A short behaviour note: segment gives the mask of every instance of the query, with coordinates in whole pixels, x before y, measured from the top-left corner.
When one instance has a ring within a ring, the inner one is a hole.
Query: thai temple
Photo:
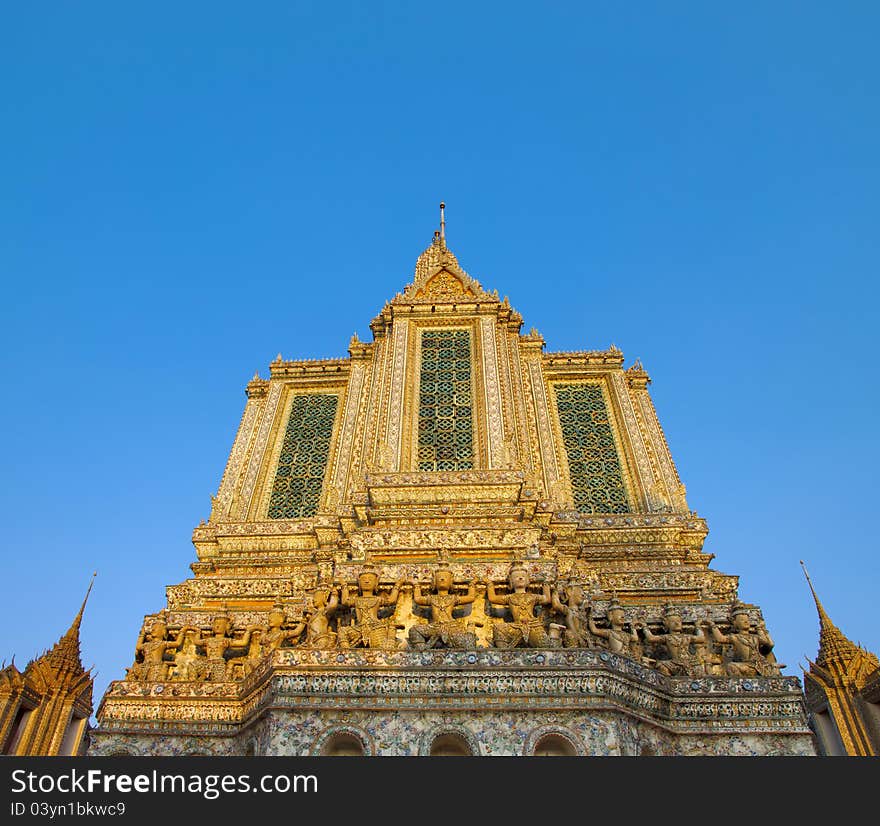
[[[739,601],[737,576],[710,567],[706,520],[691,510],[650,396],[648,375],[639,360],[628,365],[618,348],[556,353],[510,304],[466,273],[447,244],[442,208],[440,229],[417,260],[412,280],[371,320],[372,341],[350,340],[346,358],[290,361],[279,356],[245,386],[246,404],[210,514],[193,532],[192,575],[167,588],[166,597],[132,634],[132,658],[99,702],[96,728],[88,732],[89,755],[764,755],[877,754],[880,729],[878,658],[849,642],[828,618],[818,599],[822,647],[803,679],[783,675],[759,607]],[[0,674],[0,730],[6,753],[76,753],[92,705],[75,638],[80,615],[58,646],[20,674],[11,666]],[[38,725],[36,708],[51,693],[53,706]]]

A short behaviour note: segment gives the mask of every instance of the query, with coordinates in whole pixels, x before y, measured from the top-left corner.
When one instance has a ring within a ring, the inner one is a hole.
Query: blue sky
[[[191,528],[207,516],[241,415],[246,381],[274,357],[343,356],[352,331],[369,340],[369,319],[410,280],[416,256],[430,242],[441,198],[447,202],[448,240],[463,266],[489,289],[499,289],[556,350],[620,347],[630,361],[641,356],[654,381],[652,394],[693,508],[708,520],[714,569],[740,575],[741,598],[761,605],[788,674],[817,649],[817,619],[797,561],[805,558],[828,611],[846,634],[880,654],[874,603],[878,594],[876,368],[880,117],[876,97],[880,13],[872,3],[819,4],[587,3],[251,3],[205,3],[8,5],[3,12],[0,93],[0,358],[4,455],[0,485],[5,580],[0,655],[23,664],[66,630],[94,569],[100,571],[82,629],[84,661],[98,669],[97,695],[130,664],[142,616],[164,606],[164,588],[189,576]]]

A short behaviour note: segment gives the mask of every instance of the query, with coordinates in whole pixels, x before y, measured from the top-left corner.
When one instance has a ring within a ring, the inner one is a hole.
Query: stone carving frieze
[[[495,524],[506,522],[524,523],[532,508],[529,502],[522,502],[527,498],[524,494],[518,502],[509,503],[465,502],[456,501],[440,505],[424,495],[414,494],[411,499],[424,499],[423,502],[408,503],[404,502],[394,505],[383,504],[378,507],[370,507],[366,509],[369,524],[378,525],[394,525],[418,527],[427,527],[440,523],[446,525],[450,524],[450,520],[455,520],[460,524],[464,519]],[[530,529],[540,532],[542,527],[535,525]]]
[[[318,516],[310,519],[295,521],[283,520],[219,523],[214,530],[214,537],[251,537],[277,535],[312,534],[316,527],[331,527],[338,524],[338,520],[331,516]]]
[[[417,548],[435,550],[441,547],[474,549],[483,548],[524,548],[537,540],[538,529],[497,529],[476,528],[467,530],[418,530],[396,530],[360,531],[349,536],[352,548],[368,551],[389,550],[398,548],[409,549]]]
[[[305,564],[313,561],[314,553],[310,552],[306,554],[285,554],[286,562],[280,563],[277,556],[264,556],[244,554],[240,557],[224,558],[208,563],[195,563],[191,566],[199,578],[214,577],[229,578],[270,576],[274,578],[283,577],[293,578],[301,575],[305,568],[313,567]]]
[[[106,702],[103,707],[102,720],[135,719],[143,721],[175,720],[190,721],[207,720],[221,722],[238,722],[241,718],[241,710],[239,704],[224,704],[213,698],[211,702],[196,704],[172,703]]]
[[[367,485],[378,482],[387,485],[395,485],[412,487],[446,485],[454,485],[458,486],[477,483],[508,484],[521,482],[525,479],[523,471],[518,470],[494,470],[443,471],[431,472],[403,472],[399,473],[371,474],[367,475]]]
[[[268,537],[256,536],[245,539],[240,538],[222,537],[217,541],[216,546],[219,551],[223,553],[230,552],[244,554],[251,552],[272,551],[313,551],[319,543],[315,532],[308,535],[276,536]],[[310,557],[306,553],[302,558],[307,561]]]
[[[735,597],[737,585],[736,578],[704,570],[698,571],[657,571],[643,572],[607,573],[602,575],[600,580],[604,590],[611,591],[670,590],[699,590],[714,598],[731,600]]]
[[[583,530],[637,527],[655,527],[659,528],[678,527],[683,530],[709,532],[705,520],[688,515],[674,514],[611,514],[598,516],[584,516],[579,522],[579,528]]]

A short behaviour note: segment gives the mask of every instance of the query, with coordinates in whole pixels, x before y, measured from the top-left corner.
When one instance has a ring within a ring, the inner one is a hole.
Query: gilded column
[[[625,442],[634,461],[635,477],[638,483],[638,493],[643,508],[648,511],[653,510],[651,492],[656,486],[656,482],[643,436],[639,426],[622,370],[615,370],[610,373],[610,389],[612,398],[622,420],[625,437]]]
[[[245,463],[246,456],[254,438],[258,421],[265,405],[269,382],[261,379],[256,374],[246,387],[247,401],[226,467],[216,496],[212,500],[211,522],[221,521],[231,518],[235,490],[241,483],[241,476]]]
[[[499,381],[498,359],[496,347],[496,324],[495,319],[483,316],[480,320],[481,346],[483,364],[487,441],[488,468],[498,468],[502,466],[504,436],[501,405],[501,393]]]
[[[529,395],[537,433],[538,461],[543,474],[545,496],[560,478],[560,473],[550,421],[550,415],[541,361],[541,356],[544,342],[540,335],[533,333],[522,342],[526,345],[523,354],[523,360],[530,391]]]
[[[352,463],[358,413],[362,406],[364,381],[369,362],[369,347],[353,339],[349,349],[352,360],[342,423],[334,453],[334,462],[331,474],[331,486],[338,498],[344,498],[348,490],[350,470]]]
[[[516,425],[514,430],[519,461],[528,474],[533,478],[537,477],[536,468],[538,451],[537,432],[533,419],[529,415],[523,363],[520,354],[520,336],[516,330],[510,330],[507,336],[507,352],[510,374]]]
[[[369,398],[365,413],[362,443],[362,462],[358,472],[361,477],[359,484],[363,481],[362,474],[380,463],[380,427],[383,411],[383,401],[388,380],[391,346],[391,340],[385,332],[376,340],[369,384]]]
[[[407,347],[410,324],[398,318],[393,325],[393,348],[391,358],[391,372],[389,398],[386,414],[385,432],[386,456],[379,458],[382,464],[388,466],[384,469],[395,470],[400,469],[401,440],[404,417],[403,403],[407,364]]]
[[[656,485],[661,485],[667,502],[677,511],[685,512],[689,510],[685,496],[685,490],[674,464],[666,439],[661,427],[647,387],[649,379],[639,362],[627,371],[627,381],[630,393],[643,437],[654,458]]]
[[[266,449],[271,428],[277,414],[283,385],[282,380],[269,381],[269,390],[262,411],[256,436],[252,441],[246,474],[243,481],[237,506],[232,509],[232,519],[246,519],[251,506],[258,475]]]

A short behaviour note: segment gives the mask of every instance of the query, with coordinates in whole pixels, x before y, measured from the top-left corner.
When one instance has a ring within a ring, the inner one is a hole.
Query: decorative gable
[[[433,242],[417,259],[413,282],[404,291],[392,300],[390,304],[424,302],[440,300],[459,300],[498,301],[497,295],[490,294],[460,266],[455,256],[447,247],[444,239],[436,234]]]
[[[469,297],[474,298],[474,292],[453,274],[444,269],[432,277],[423,288],[417,291],[416,298],[423,298],[442,299],[446,298],[457,299]]]

